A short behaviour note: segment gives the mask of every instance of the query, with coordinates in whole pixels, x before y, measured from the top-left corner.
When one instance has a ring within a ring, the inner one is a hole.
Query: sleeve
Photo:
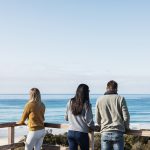
[[[100,127],[101,123],[101,117],[98,105],[98,100],[96,103],[96,107],[95,112],[96,110],[95,115],[95,116],[96,124],[98,124]]]
[[[70,99],[66,106],[66,110],[65,115],[64,117],[67,122],[68,120],[68,113],[69,111]]]
[[[30,113],[29,109],[29,105],[28,102],[25,106],[21,119],[18,123],[19,124],[25,124],[25,120],[28,118]]]
[[[93,128],[94,126],[93,116],[92,109],[92,105],[90,103],[90,107],[89,105],[87,109],[86,107],[85,115],[85,119],[88,126],[89,127]]]
[[[122,113],[125,127],[125,129],[129,129],[130,117],[127,106],[125,99],[123,97],[122,102]]]

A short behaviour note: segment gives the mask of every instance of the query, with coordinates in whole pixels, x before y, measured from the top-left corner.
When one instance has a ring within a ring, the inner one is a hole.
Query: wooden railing
[[[5,150],[10,149],[12,150],[16,148],[23,147],[24,145],[24,143],[23,142],[19,143],[14,143],[15,135],[15,126],[20,126],[18,125],[14,122],[9,122],[11,123],[0,123],[0,128],[8,128],[8,143],[9,144],[0,146],[0,150]],[[130,135],[141,136],[149,136],[150,138],[150,130],[131,130],[126,133],[126,134]],[[47,148],[47,150],[51,149],[49,150],[68,150],[68,148],[67,147],[51,145],[46,144],[46,145],[41,146],[46,150]],[[52,128],[67,129],[68,127],[68,125],[66,124],[59,124],[45,123],[45,127]],[[89,135],[90,146],[90,150],[94,150],[94,132],[90,132]]]

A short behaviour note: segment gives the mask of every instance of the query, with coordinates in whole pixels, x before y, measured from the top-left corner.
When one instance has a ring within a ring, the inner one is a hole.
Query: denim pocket
[[[110,135],[108,134],[102,134],[101,139],[103,141],[110,141],[111,139]]]
[[[119,133],[114,133],[112,136],[112,141],[118,141],[123,140],[123,134]]]
[[[68,131],[67,136],[69,138],[74,138],[74,131],[70,131],[72,130]]]
[[[110,133],[106,133],[102,134],[101,139],[103,141],[119,141],[123,139],[123,134],[118,132],[108,132]]]

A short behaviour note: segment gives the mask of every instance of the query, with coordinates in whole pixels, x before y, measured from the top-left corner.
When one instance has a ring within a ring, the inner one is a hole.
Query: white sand
[[[8,138],[6,137],[2,137],[4,138],[0,138],[0,145],[7,145],[8,143]],[[21,141],[20,140],[21,138],[22,140],[23,136],[19,136],[21,137],[15,137],[15,142]]]
[[[15,127],[15,142],[17,142],[24,138],[25,134],[26,136],[28,132],[28,130],[26,126],[17,126],[19,127]],[[0,128],[0,145],[4,145],[8,144],[8,128]],[[46,131],[50,133],[58,135],[59,134],[63,134],[68,131],[64,129],[49,128],[46,128]]]
[[[130,124],[130,128],[134,130],[146,129],[150,130],[150,124],[143,124],[145,123],[141,124],[134,123]]]
[[[26,136],[27,132],[27,127],[23,126],[18,126],[20,127],[15,127],[15,142],[17,142],[24,137],[25,134]],[[8,128],[1,128],[0,131],[0,145],[4,145],[8,144]]]

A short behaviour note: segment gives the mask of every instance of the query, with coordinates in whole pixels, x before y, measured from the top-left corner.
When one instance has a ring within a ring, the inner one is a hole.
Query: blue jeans
[[[69,150],[78,150],[78,145],[79,145],[81,150],[89,150],[89,140],[88,133],[84,133],[82,132],[69,130],[68,133],[67,138],[68,136]]]
[[[124,140],[123,133],[121,132],[114,131],[110,132],[103,132],[101,135],[101,150],[124,150]]]

